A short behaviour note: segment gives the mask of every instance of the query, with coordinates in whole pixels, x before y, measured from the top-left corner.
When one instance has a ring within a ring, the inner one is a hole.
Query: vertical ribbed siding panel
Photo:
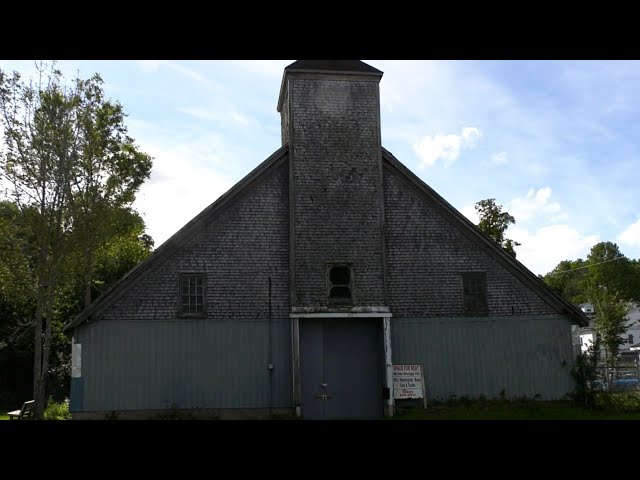
[[[422,363],[424,371],[428,398],[446,399],[452,396],[476,396],[499,397],[502,391],[509,398],[539,395],[547,399],[560,398],[573,389],[574,384],[570,373],[575,361],[571,344],[570,324],[566,317],[559,315],[539,316],[458,318],[454,317],[424,318],[393,318],[393,363]]]
[[[168,321],[104,321],[83,326],[77,335],[83,345],[84,411],[183,408],[268,408],[270,397],[268,359],[268,322],[264,320],[241,321],[172,320]],[[290,333],[290,319],[272,321],[273,343],[273,407],[290,407],[292,403]]]

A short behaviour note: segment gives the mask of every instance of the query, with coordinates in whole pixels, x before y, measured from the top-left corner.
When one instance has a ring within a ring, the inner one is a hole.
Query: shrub
[[[604,410],[617,412],[630,411],[640,411],[640,392],[631,392],[617,393],[600,392],[596,394],[595,403],[596,407]]]
[[[576,364],[571,372],[576,384],[574,390],[571,395],[576,404],[589,408],[594,408],[596,401],[597,380],[598,374],[597,367],[599,359],[599,351],[600,339],[596,336],[596,341],[589,346],[586,352],[579,353],[576,359]]]
[[[50,396],[48,404],[43,416],[45,420],[71,420],[71,415],[69,411],[69,400],[67,399],[60,403],[56,402],[55,403]]]

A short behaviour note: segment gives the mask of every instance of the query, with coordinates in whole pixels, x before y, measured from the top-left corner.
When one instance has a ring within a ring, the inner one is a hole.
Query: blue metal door
[[[383,377],[384,353],[382,337],[382,323],[379,319],[365,318],[332,318],[328,319],[300,319],[300,362],[302,414],[305,419],[371,419],[380,418],[383,413]]]

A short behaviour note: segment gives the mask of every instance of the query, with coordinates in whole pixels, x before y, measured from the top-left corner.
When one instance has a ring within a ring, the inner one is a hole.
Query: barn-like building
[[[427,399],[468,396],[561,398],[575,387],[570,371],[576,362],[571,327],[588,323],[584,313],[553,292],[535,275],[490,239],[381,145],[379,84],[382,72],[360,61],[300,61],[285,67],[277,108],[281,115],[282,147],[180,230],[66,326],[73,333],[70,408],[74,418],[150,418],[172,409],[222,418],[239,418],[289,412],[310,419],[377,418],[394,413],[393,365],[421,365]]]

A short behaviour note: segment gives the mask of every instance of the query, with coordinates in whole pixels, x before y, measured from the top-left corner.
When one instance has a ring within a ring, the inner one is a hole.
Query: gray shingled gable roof
[[[276,151],[224,194],[206,208],[166,241],[144,260],[132,269],[122,278],[90,305],[82,311],[65,326],[64,330],[75,327],[91,317],[98,315],[117,300],[125,292],[127,287],[155,266],[168,258],[190,239],[205,223],[231,200],[235,198],[264,174],[288,153],[288,143]]]
[[[431,200],[442,213],[460,226],[475,243],[482,246],[493,254],[495,259],[524,284],[539,295],[543,299],[559,311],[570,315],[581,326],[587,326],[589,322],[588,317],[577,307],[558,294],[542,280],[520,262],[506,252],[491,238],[483,232],[435,191],[419,178],[382,146],[383,159],[390,166],[394,168],[408,179],[420,192]]]
[[[127,287],[156,265],[168,258],[193,236],[202,225],[232,199],[236,197],[264,174],[288,153],[288,144],[280,148],[233,187],[205,209],[165,242],[148,257],[130,271],[111,288],[75,317],[65,326],[65,330],[76,327],[89,318],[97,316],[126,292]],[[560,296],[521,263],[507,253],[492,239],[481,231],[434,190],[420,179],[383,147],[382,152],[386,167],[394,168],[411,183],[424,195],[431,200],[442,213],[460,226],[475,243],[490,251],[501,264],[527,286],[560,312],[568,314],[581,326],[588,326],[588,317],[578,308]]]
[[[359,60],[299,60],[284,68],[285,72],[288,71],[302,70],[307,71],[325,71],[340,72],[363,73],[368,73],[382,75],[383,72]]]

